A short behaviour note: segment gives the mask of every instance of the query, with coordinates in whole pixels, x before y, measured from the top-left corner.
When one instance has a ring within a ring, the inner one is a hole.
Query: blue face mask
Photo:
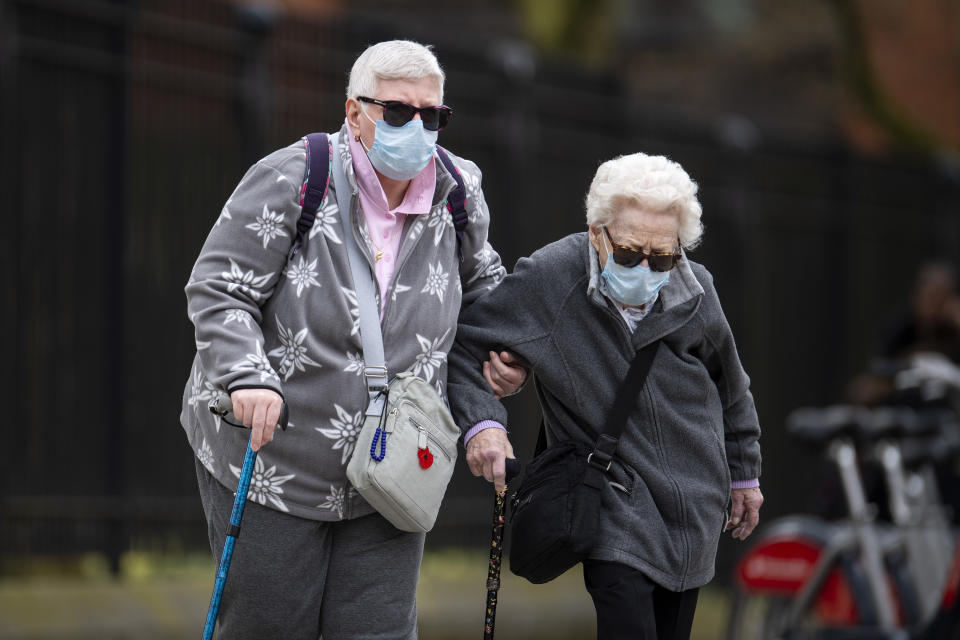
[[[376,124],[374,141],[370,149],[367,149],[368,157],[375,169],[385,176],[395,180],[410,180],[425,168],[434,152],[437,139],[437,131],[429,131],[424,128],[421,120],[412,120],[400,127],[391,126],[383,120],[374,121],[366,115],[366,111],[361,107],[366,117]]]
[[[606,264],[601,274],[609,294],[624,305],[633,306],[640,306],[648,303],[655,299],[661,288],[669,282],[670,271],[662,272],[655,272],[644,266],[625,267],[616,263],[612,256],[612,250],[607,244],[606,237],[603,237],[604,243],[608,253]]]

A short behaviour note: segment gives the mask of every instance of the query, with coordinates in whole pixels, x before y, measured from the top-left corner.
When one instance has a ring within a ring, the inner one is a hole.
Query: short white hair
[[[684,249],[691,249],[698,245],[704,230],[701,220],[702,208],[696,196],[698,189],[697,185],[679,164],[663,156],[652,156],[642,153],[634,153],[609,160],[600,165],[593,179],[585,200],[587,225],[603,227],[612,224],[621,208],[631,205],[656,212],[675,212],[679,218],[679,242]]]
[[[442,103],[445,76],[430,46],[407,40],[392,40],[378,43],[367,48],[355,61],[349,75],[346,97],[355,99],[361,96],[374,98],[381,80],[418,80],[425,77],[434,78],[438,85]]]

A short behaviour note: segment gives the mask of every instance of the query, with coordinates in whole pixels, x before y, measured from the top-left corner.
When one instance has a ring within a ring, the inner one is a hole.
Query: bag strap
[[[328,137],[326,133],[312,133],[303,138],[306,151],[305,173],[300,192],[301,213],[296,226],[296,236],[289,256],[291,260],[302,246],[307,233],[311,230],[315,221],[317,211],[320,207],[327,193],[330,180],[330,146]]]
[[[459,170],[452,161],[447,151],[437,144],[436,151],[438,156],[450,175],[454,178],[456,185],[447,198],[447,207],[451,214],[457,237],[457,248],[460,260],[463,262],[462,237],[468,223],[469,219],[466,209],[466,189]]]
[[[636,407],[639,394],[644,384],[661,341],[657,340],[642,348],[635,356],[621,385],[608,418],[597,440],[592,453],[588,455],[587,464],[603,471],[608,471],[613,460],[620,435],[625,427],[630,413]]]
[[[614,455],[619,437],[625,427],[630,411],[635,407],[638,394],[642,388],[659,346],[658,340],[642,348],[635,356],[621,385],[606,423],[597,440],[594,452],[587,457],[590,464],[604,471],[608,470]],[[547,448],[545,425],[545,421],[541,419],[541,423],[534,455],[536,457]]]
[[[368,262],[361,252],[354,235],[351,205],[355,196],[346,178],[340,153],[333,153],[333,162],[335,191],[343,229],[344,242],[353,279],[359,313],[359,327],[363,351],[364,373],[370,399],[366,412],[366,416],[378,416],[382,415],[386,399],[386,391],[388,380],[388,373],[386,368],[379,312],[376,303],[374,279]],[[335,149],[338,142],[339,133],[332,137]]]
[[[364,373],[370,399],[366,411],[367,416],[382,416],[389,376],[386,368],[380,317],[376,302],[376,287],[372,272],[355,239],[352,221],[352,207],[353,196],[343,168],[342,156],[334,151],[332,160],[334,184],[347,252],[357,298],[361,339],[363,351]],[[438,156],[456,182],[456,186],[448,195],[447,206],[452,215],[457,235],[458,250],[462,261],[461,238],[468,222],[465,200],[466,191],[462,177],[446,151],[437,145]],[[325,176],[327,171],[317,166],[320,160],[315,160],[320,154],[310,154],[309,143],[311,136],[322,135],[326,142],[326,134],[311,134],[308,138],[308,165],[311,176],[323,172]],[[319,191],[307,185],[315,181],[309,175],[305,181],[303,192],[316,198]],[[326,190],[326,184],[313,208],[314,216],[310,217],[309,224],[313,224],[316,208],[322,200]],[[337,147],[340,138],[338,133],[331,137],[333,149]]]

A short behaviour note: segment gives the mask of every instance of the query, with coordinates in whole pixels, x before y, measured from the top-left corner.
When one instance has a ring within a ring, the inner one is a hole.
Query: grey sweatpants
[[[389,639],[416,639],[416,592],[425,534],[401,532],[377,513],[352,520],[321,522],[300,518],[248,501],[234,550],[219,612],[217,637],[234,640],[278,638],[286,640]],[[215,560],[219,564],[234,500],[234,490],[225,488],[197,461],[198,483]]]

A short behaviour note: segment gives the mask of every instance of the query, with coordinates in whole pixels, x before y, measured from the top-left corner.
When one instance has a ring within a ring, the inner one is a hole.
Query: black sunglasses
[[[666,253],[646,253],[640,249],[617,244],[613,239],[607,228],[603,228],[613,248],[612,255],[616,264],[630,268],[637,266],[646,258],[651,271],[664,272],[671,270],[682,256],[679,245],[675,251]]]
[[[359,101],[377,105],[383,107],[384,121],[391,126],[400,127],[411,121],[417,113],[419,113],[425,129],[432,131],[439,131],[445,128],[452,114],[452,109],[446,106],[418,107],[402,102],[393,100],[383,101],[366,97],[360,96]]]

